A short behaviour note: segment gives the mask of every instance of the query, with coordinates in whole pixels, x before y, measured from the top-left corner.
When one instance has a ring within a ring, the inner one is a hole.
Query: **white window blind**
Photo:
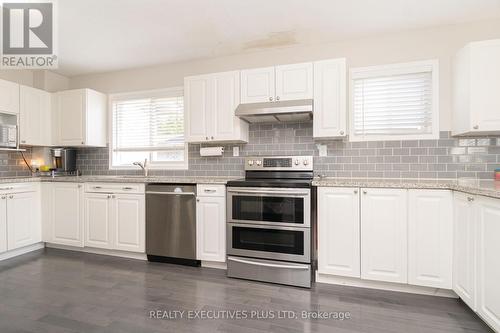
[[[184,139],[184,111],[182,94],[162,96],[156,92],[153,97],[147,97],[147,93],[144,93],[145,97],[139,96],[117,98],[112,103],[112,163],[114,167],[131,166],[134,161],[141,161],[147,158],[152,166],[160,164],[164,166],[171,164],[183,164],[187,157],[185,153],[186,147]]]
[[[373,71],[361,71],[352,76],[351,91],[351,135],[355,138],[367,140],[372,139],[400,139],[409,136],[417,136],[424,137],[434,135],[437,120],[434,99],[434,94],[436,90],[433,70],[433,66],[420,66],[416,69],[413,65],[406,69],[402,66],[395,70],[390,68],[386,71],[378,69]]]

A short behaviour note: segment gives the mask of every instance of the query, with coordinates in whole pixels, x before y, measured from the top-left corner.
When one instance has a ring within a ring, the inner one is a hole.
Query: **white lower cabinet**
[[[93,193],[86,193],[84,201],[85,231],[85,238],[84,245],[90,247],[110,249],[114,246],[111,237],[112,232],[111,227],[111,202],[110,204],[111,194]]]
[[[226,258],[226,209],[225,186],[216,186],[198,185],[198,193],[196,207],[196,223],[197,259],[206,261],[225,262]],[[203,193],[212,193],[211,195]]]
[[[454,192],[454,215],[453,238],[453,290],[471,309],[476,310],[476,250],[476,233],[477,228],[474,199],[472,196],[459,192]]]
[[[328,274],[351,277],[360,277],[360,201],[358,188],[345,188],[323,187],[318,189],[318,272],[322,274]]]
[[[407,283],[407,190],[399,189],[386,189],[362,188],[361,209],[361,278],[369,280],[403,283]]]
[[[477,312],[495,331],[500,332],[500,263],[499,259],[500,249],[500,200],[480,197],[476,199],[477,211],[477,279],[478,294],[477,301]]]
[[[46,183],[42,184],[43,201],[43,210],[44,241],[55,244],[79,247],[83,247],[84,240],[83,219],[83,185],[79,183],[53,182],[55,183]]]
[[[145,253],[145,194],[97,193],[85,193],[85,240],[84,245],[89,247]]]
[[[25,192],[23,193],[15,193],[7,195],[7,249],[11,250],[41,242],[41,222],[40,201],[39,192]]]
[[[452,239],[453,229],[452,192],[445,190],[427,190],[414,189],[409,190],[408,223],[408,283],[414,285],[447,289],[452,289]]]
[[[113,201],[113,217],[112,224],[114,227],[114,248],[120,250],[138,252],[145,252],[145,196],[142,194],[116,194]]]
[[[8,251],[31,245],[42,241],[41,232],[41,212],[39,184],[27,185],[23,192],[15,192],[16,185],[12,186],[9,184],[2,187],[12,190],[9,194],[4,191],[0,194],[0,252]]]

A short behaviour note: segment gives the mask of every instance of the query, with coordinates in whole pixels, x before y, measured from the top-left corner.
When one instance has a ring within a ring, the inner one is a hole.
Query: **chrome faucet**
[[[133,162],[133,165],[139,166],[143,171],[145,177],[149,176],[148,175],[148,170],[147,157],[142,164],[142,162]]]

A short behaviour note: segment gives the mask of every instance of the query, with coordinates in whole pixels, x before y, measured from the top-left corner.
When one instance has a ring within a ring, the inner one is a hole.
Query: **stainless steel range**
[[[230,181],[227,185],[227,252],[228,276],[305,287],[310,287],[314,279],[313,275],[315,262],[315,221],[314,217],[316,192],[311,185],[313,177],[313,156],[274,156],[272,157],[247,157],[245,161],[245,179]]]

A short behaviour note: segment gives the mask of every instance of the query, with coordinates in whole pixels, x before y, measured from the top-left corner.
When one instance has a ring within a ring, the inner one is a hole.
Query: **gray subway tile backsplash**
[[[441,131],[439,140],[419,140],[352,142],[345,140],[312,140],[312,122],[282,124],[251,124],[249,144],[224,144],[224,153],[222,157],[199,157],[200,144],[189,144],[189,170],[150,170],[151,175],[180,176],[221,176],[240,177],[244,176],[244,155],[314,155],[315,173],[335,177],[417,178],[453,178],[462,177],[493,178],[493,170],[500,167],[500,138],[485,137],[475,138],[451,138],[451,132]],[[108,148],[84,148],[78,150],[77,165],[84,175],[113,175],[140,174],[141,170],[108,170]],[[0,152],[0,176],[29,176],[29,171],[18,152]],[[326,144],[328,149],[328,157],[319,157],[316,144]],[[233,157],[232,146],[240,147],[240,157]],[[25,154],[28,160],[32,157],[29,149]]]

